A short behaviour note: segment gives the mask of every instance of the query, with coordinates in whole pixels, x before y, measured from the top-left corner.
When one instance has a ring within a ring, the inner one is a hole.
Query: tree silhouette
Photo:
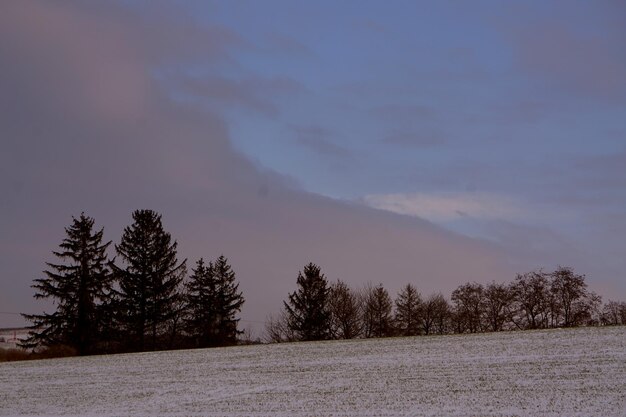
[[[193,270],[189,280],[186,284],[186,298],[187,302],[186,306],[185,329],[195,342],[195,346],[200,347],[210,346],[213,342],[215,338],[215,327],[216,321],[215,302],[216,286],[212,262],[206,266],[202,258],[197,261],[196,266]]]
[[[548,326],[546,322],[549,315],[549,282],[544,271],[533,271],[531,272],[517,275],[512,285],[513,295],[516,307],[516,313],[512,318],[514,323],[518,328],[527,329],[535,329]]]
[[[110,292],[111,275],[106,265],[106,251],[111,242],[102,243],[103,229],[94,233],[94,219],[82,213],[78,219],[74,218],[72,224],[65,229],[67,236],[59,246],[62,250],[53,252],[54,256],[66,262],[58,264],[45,263],[51,269],[44,271],[46,277],[35,280],[32,287],[36,289],[35,298],[52,298],[57,306],[56,312],[50,314],[34,315],[23,314],[25,318],[33,322],[29,336],[23,344],[24,347],[35,348],[42,346],[66,345],[75,349],[81,355],[92,353],[98,341],[101,327],[101,306],[108,297]]]
[[[494,332],[503,330],[505,325],[510,318],[512,301],[513,297],[511,288],[507,285],[493,282],[485,286],[484,295],[484,308],[485,320],[489,330]]]
[[[571,268],[563,267],[558,267],[555,271],[550,274],[550,290],[560,307],[563,318],[562,322],[562,326],[567,327],[579,326],[585,317],[589,316],[592,305],[592,299],[591,295],[587,290],[587,286],[584,275],[575,274]]]
[[[199,260],[186,286],[187,290],[187,313],[186,328],[188,332],[196,341],[196,345],[200,347],[233,345],[237,342],[237,336],[242,333],[237,328],[239,319],[234,316],[240,311],[244,301],[242,293],[238,291],[238,285],[235,281],[235,275],[225,256],[220,256],[215,262],[205,265],[203,259]]]
[[[396,306],[395,323],[398,333],[404,336],[412,336],[420,334],[421,323],[420,320],[421,316],[422,302],[421,296],[415,287],[408,283],[400,292],[395,302]]]
[[[422,316],[422,329],[425,335],[436,333],[442,334],[445,333],[450,314],[450,307],[448,302],[441,293],[431,294],[423,303]]]
[[[365,337],[373,337],[375,338],[391,336],[393,332],[392,309],[392,301],[387,290],[380,283],[377,287],[367,287],[365,291],[364,312],[364,317]]]
[[[303,268],[304,275],[299,271],[297,281],[298,289],[289,296],[288,302],[284,302],[284,306],[286,311],[288,324],[291,330],[296,333],[299,339],[304,341],[329,339],[330,335],[330,314],[328,306],[329,289],[327,281],[325,277],[318,266],[312,263],[310,263]]]
[[[123,331],[127,334],[130,349],[146,350],[161,348],[160,337],[166,333],[167,327],[180,313],[181,297],[179,286],[186,272],[186,259],[179,263],[177,259],[177,244],[163,228],[160,215],[151,210],[136,210],[132,215],[134,222],[131,226],[125,228],[120,244],[115,246],[117,252],[127,266],[124,268],[118,267],[112,261],[111,265],[115,273],[119,288],[117,295],[119,299],[118,319]]]
[[[482,331],[483,324],[484,288],[481,284],[475,283],[468,283],[460,286],[452,292],[451,299],[455,306],[455,317],[458,333],[466,331],[473,333]]]
[[[331,333],[333,338],[338,339],[352,339],[360,335],[362,329],[361,316],[362,304],[358,295],[353,291],[342,281],[338,280],[330,286],[329,306],[331,317]]]

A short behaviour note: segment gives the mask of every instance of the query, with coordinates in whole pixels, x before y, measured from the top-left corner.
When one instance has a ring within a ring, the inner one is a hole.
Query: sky
[[[241,316],[243,325],[258,329],[294,288],[298,272],[309,262],[317,263],[330,281],[341,279],[355,287],[382,282],[394,297],[400,287],[411,282],[425,295],[440,291],[447,295],[463,282],[509,282],[518,273],[567,265],[586,276],[590,289],[609,299],[626,300],[626,25],[626,7],[619,1],[438,2],[380,1],[62,1],[25,1],[0,2],[0,312],[0,328],[25,324],[16,313],[51,310],[50,302],[33,300],[32,280],[40,278],[72,219],[83,211],[104,228],[105,239],[117,244],[133,210],[149,208],[162,214],[165,229],[179,242],[179,254],[192,267],[198,258],[213,259],[223,253],[231,262],[246,300]]]

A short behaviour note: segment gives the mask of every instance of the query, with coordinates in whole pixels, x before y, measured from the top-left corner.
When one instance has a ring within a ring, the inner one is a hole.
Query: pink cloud
[[[49,106],[76,106],[71,110],[77,113],[95,113],[111,121],[139,116],[146,105],[150,84],[145,67],[140,65],[130,44],[125,41],[128,31],[122,27],[112,30],[98,18],[73,8],[63,7],[57,3],[24,1],[5,3],[0,18],[0,35],[12,45],[12,65],[31,71],[36,78],[29,80],[32,84],[22,87],[36,89],[32,94],[38,94]],[[64,87],[70,82],[74,91],[67,91]]]

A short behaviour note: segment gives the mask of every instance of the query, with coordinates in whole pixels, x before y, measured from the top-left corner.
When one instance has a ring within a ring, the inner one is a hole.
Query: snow
[[[607,327],[506,333],[302,343],[149,353],[5,363],[0,364],[0,415],[146,416],[151,415],[180,416],[585,416],[626,416],[626,327]]]

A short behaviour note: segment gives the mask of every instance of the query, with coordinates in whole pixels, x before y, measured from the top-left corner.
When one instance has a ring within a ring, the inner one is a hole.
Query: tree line
[[[508,330],[540,329],[589,325],[626,325],[626,303],[613,300],[602,306],[601,297],[588,290],[584,275],[576,274],[571,268],[559,267],[554,272],[536,271],[517,275],[511,283],[468,283],[461,285],[453,291],[449,301],[439,292],[424,298],[412,283],[404,286],[393,300],[382,284],[374,286],[370,284],[356,291],[340,280],[330,283],[317,265],[310,263],[297,276],[297,290],[287,296],[280,314],[269,318],[266,324],[266,341],[271,342],[300,341],[462,333],[494,332]]]
[[[22,315],[32,323],[29,335],[21,346],[38,352],[61,347],[80,355],[182,348],[225,346],[241,342],[238,315],[245,300],[228,259],[222,255],[208,262],[200,258],[188,276],[187,259],[178,260],[177,243],[163,227],[161,215],[151,210],[137,210],[132,213],[133,223],[125,228],[119,243],[112,246],[115,257],[109,257],[112,241],[103,242],[104,229],[94,229],[95,220],[83,213],[65,229],[66,235],[53,255],[61,262],[48,262],[43,278],[34,279],[35,298],[51,298],[56,306],[54,313]],[[561,267],[550,273],[542,270],[517,275],[511,283],[465,283],[454,290],[449,300],[439,292],[425,297],[411,283],[404,286],[393,300],[382,284],[353,289],[341,280],[330,283],[317,265],[310,263],[296,276],[297,289],[288,295],[278,315],[267,319],[264,338],[269,342],[388,337],[570,327],[585,325],[626,325],[626,302],[610,301],[603,306],[600,297],[587,289],[584,275],[576,274],[571,268]]]
[[[56,306],[56,312],[39,314],[23,314],[32,323],[28,337],[21,346],[36,351],[64,346],[80,355],[101,353],[141,351],[180,348],[220,346],[235,344],[239,335],[237,313],[241,310],[244,300],[231,266],[223,255],[212,261],[198,260],[187,280],[186,259],[178,260],[177,243],[163,228],[161,215],[151,210],[137,210],[132,213],[133,224],[125,228],[119,244],[114,245],[115,257],[109,258],[107,252],[112,242],[103,242],[103,229],[94,230],[94,219],[82,214],[65,229],[66,236],[53,254],[61,263],[48,263],[43,277],[34,280],[35,298],[51,298]]]

